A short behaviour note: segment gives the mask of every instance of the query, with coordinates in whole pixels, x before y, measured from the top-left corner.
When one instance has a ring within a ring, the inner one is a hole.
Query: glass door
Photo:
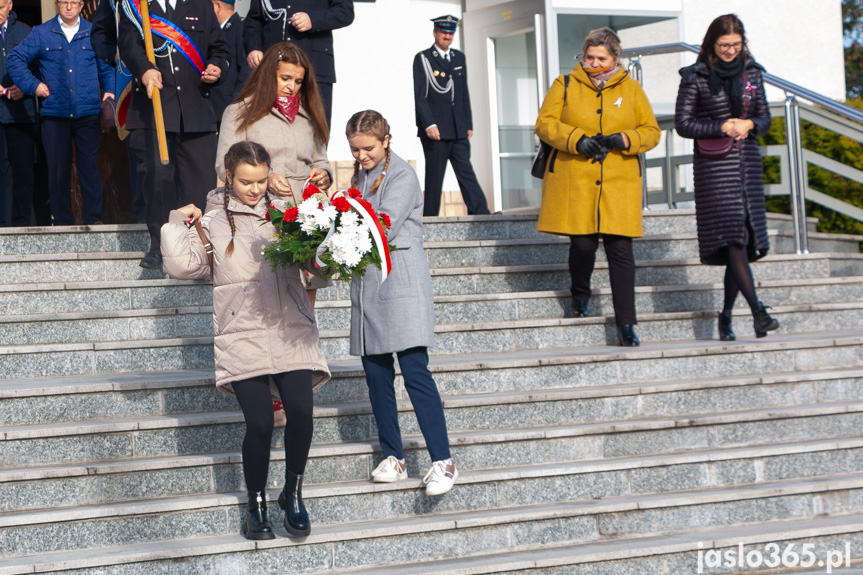
[[[494,54],[494,85],[492,89],[496,111],[496,143],[493,135],[493,156],[497,157],[494,173],[497,209],[509,211],[520,211],[538,207],[541,199],[541,180],[531,177],[530,169],[538,144],[533,130],[544,90],[539,89],[541,47],[537,43],[537,25],[490,39]]]

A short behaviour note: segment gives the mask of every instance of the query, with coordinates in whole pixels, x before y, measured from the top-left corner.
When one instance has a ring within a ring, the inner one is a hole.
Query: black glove
[[[576,150],[588,159],[594,158],[598,155],[602,154],[604,159],[604,152],[607,152],[600,143],[595,138],[590,138],[585,135],[576,143]]]
[[[614,134],[597,136],[600,144],[610,150],[615,149],[624,150],[628,148],[625,143],[622,133],[616,133]]]

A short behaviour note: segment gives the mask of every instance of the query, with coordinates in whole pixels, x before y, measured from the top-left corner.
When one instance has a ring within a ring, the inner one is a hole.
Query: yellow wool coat
[[[565,101],[563,75],[555,81],[546,95],[535,125],[535,134],[553,147],[542,184],[542,199],[538,224],[538,231],[561,235],[611,234],[632,237],[642,237],[642,184],[643,170],[638,156],[659,144],[660,131],[651,106],[641,86],[622,69],[605,84],[602,90],[598,90],[579,63],[571,73]],[[623,131],[630,141],[630,149],[610,151],[603,163],[593,163],[576,151],[576,144],[583,135],[590,137],[600,133],[608,135]]]

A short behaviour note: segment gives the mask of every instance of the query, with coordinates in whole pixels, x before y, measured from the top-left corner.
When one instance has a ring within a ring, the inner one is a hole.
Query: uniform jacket
[[[12,10],[8,17],[5,38],[0,38],[0,50],[2,50],[2,59],[0,59],[0,85],[8,88],[15,84],[8,73],[7,68],[7,58],[10,52],[22,42],[31,31],[30,27],[22,22],[18,22],[16,13]],[[34,96],[26,96],[17,101],[4,97],[0,98],[0,124],[21,123],[34,123],[36,119],[36,105]]]
[[[473,129],[471,108],[467,80],[466,58],[463,53],[451,48],[450,53],[451,61],[447,61],[434,45],[414,56],[413,72],[416,118],[419,136],[426,136],[426,128],[436,124],[440,133],[441,139],[456,139],[467,138],[467,131]],[[437,80],[441,87],[445,86],[451,77],[454,82],[453,91],[441,94],[434,90],[424,69],[423,58],[427,59],[433,71],[433,80]]]
[[[769,130],[771,123],[769,108],[766,101],[760,66],[751,60],[746,65],[749,75],[749,83],[754,90],[746,117],[756,124],[740,150],[734,150],[725,159],[713,160],[701,156],[696,149],[694,157],[694,183],[700,259],[705,264],[725,265],[727,261],[727,248],[729,244],[748,245],[749,258],[753,261],[765,255],[769,249],[766,220],[763,180],[763,166],[756,138],[762,136]],[[675,121],[677,132],[687,138],[715,138],[724,136],[721,130],[722,124],[732,117],[730,101],[724,90],[715,95],[711,94],[708,85],[709,72],[706,64],[700,62],[680,70],[682,77],[677,100]]]
[[[599,91],[578,63],[571,73],[565,103],[563,75],[555,80],[545,97],[535,125],[535,134],[553,147],[542,186],[542,200],[538,224],[538,231],[561,235],[608,234],[636,237],[643,236],[642,215],[642,185],[643,169],[638,155],[655,147],[659,143],[660,131],[651,106],[639,83],[628,76],[626,70],[620,70]],[[594,163],[577,152],[576,144],[583,135],[612,134],[624,132],[630,140],[630,149],[609,151],[603,163]]]
[[[355,279],[351,284],[351,313],[350,354],[355,355],[370,355],[397,352],[416,347],[432,347],[434,343],[434,316],[431,278],[423,244],[422,210],[423,206],[422,191],[415,171],[403,160],[393,152],[387,172],[375,194],[369,196],[368,189],[383,170],[385,161],[381,162],[370,171],[360,169],[358,188],[376,211],[387,213],[392,220],[387,240],[399,248],[391,253],[392,271],[384,283],[380,284],[381,272],[376,266],[369,266],[361,280]]]
[[[34,29],[7,57],[7,69],[14,83],[26,94],[34,94],[40,81],[27,67],[34,61],[38,62],[41,80],[50,89],[50,96],[42,102],[41,116],[67,118],[78,118],[100,114],[102,92],[114,93],[115,79],[113,68],[95,56],[90,41],[91,24],[81,17],[79,30],[70,43],[62,31],[58,17],[54,17]]]
[[[227,21],[222,29],[229,51],[227,63],[227,70],[216,86],[210,90],[210,97],[218,122],[221,118],[226,107],[235,100],[250,75],[251,70],[246,61],[246,54],[243,44],[243,22],[239,15],[234,13]]]
[[[109,64],[113,66],[115,57],[117,52],[117,19],[114,9],[116,0],[99,0],[97,7],[92,19],[91,42],[93,48],[97,56]]]
[[[222,119],[216,158],[216,174],[223,181],[225,180],[224,157],[230,147],[238,141],[253,141],[263,145],[270,155],[272,171],[285,176],[297,198],[301,197],[300,191],[312,168],[320,167],[328,171],[332,180],[333,172],[326,154],[326,147],[315,140],[313,124],[302,105],[293,123],[289,123],[278,110],[273,109],[263,118],[246,130],[238,131],[238,115],[244,103],[237,103],[229,105]]]
[[[264,51],[278,42],[289,41],[298,45],[309,57],[318,82],[331,83],[336,82],[334,59],[332,30],[350,25],[354,19],[353,0],[268,0],[274,10],[286,10],[277,20],[270,19],[265,12],[264,0],[252,0],[249,10],[244,21],[244,36],[246,53],[256,50]],[[296,12],[303,12],[308,14],[312,23],[312,29],[305,32],[299,32],[289,24],[290,19]]]
[[[274,274],[260,251],[271,242],[273,227],[261,222],[266,212],[266,202],[262,200],[252,209],[231,196],[229,203],[236,227],[233,255],[225,258],[225,250],[231,239],[231,230],[224,207],[224,188],[219,188],[209,193],[207,210],[200,222],[214,248],[213,291],[213,314],[216,386],[225,394],[234,395],[232,382],[259,376],[297,370],[312,370],[314,387],[318,388],[329,380],[330,374],[322,351],[314,313],[296,268],[281,269]],[[168,223],[161,228],[161,243],[165,271],[175,279],[207,278],[210,273],[206,252],[194,227],[187,230],[182,212],[172,210]],[[274,399],[279,399],[278,391],[271,382],[271,392]],[[284,202],[275,199],[276,208],[284,209]]]
[[[172,49],[171,57],[156,57],[156,66],[162,76],[161,99],[166,132],[181,132],[181,118],[184,132],[216,132],[216,116],[209,99],[210,90],[215,84],[202,83],[199,71],[181,54]],[[207,0],[177,0],[172,21],[195,43],[208,64],[219,66],[222,75],[226,74],[229,53],[211,2]],[[140,79],[146,71],[155,67],[147,60],[142,36],[125,15],[120,18],[118,41],[120,56],[132,74],[135,84],[131,94],[131,99],[126,125],[126,129],[155,129],[153,106]],[[150,14],[163,17],[165,13],[157,2],[150,0],[149,5]],[[153,34],[154,47],[159,48],[165,40]]]

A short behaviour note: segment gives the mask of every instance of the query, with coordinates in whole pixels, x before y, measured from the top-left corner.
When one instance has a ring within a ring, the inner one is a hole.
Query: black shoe
[[[718,314],[718,328],[719,336],[721,341],[735,341],[736,337],[732,329],[732,310],[724,310]]]
[[[148,252],[142,259],[139,264],[141,268],[152,269],[162,269],[162,257],[160,253],[154,252]]]
[[[252,540],[268,540],[275,539],[275,534],[268,520],[267,515],[266,496],[265,492],[248,492],[248,506],[246,518],[241,531],[242,535],[247,539]]]
[[[588,300],[583,300],[572,298],[571,305],[571,311],[568,317],[574,318],[581,317],[588,317]]]
[[[309,535],[310,531],[310,520],[302,499],[302,491],[303,475],[296,475],[287,470],[287,482],[278,499],[279,506],[285,511],[285,516],[284,525],[286,529],[292,536],[301,537]]]
[[[620,325],[618,328],[618,346],[636,347],[640,345],[640,342],[635,333],[632,325]]]
[[[757,338],[762,338],[766,336],[768,331],[778,330],[779,322],[768,314],[766,310],[769,306],[765,306],[762,302],[758,302],[758,307],[753,314],[753,321],[755,334]]]

